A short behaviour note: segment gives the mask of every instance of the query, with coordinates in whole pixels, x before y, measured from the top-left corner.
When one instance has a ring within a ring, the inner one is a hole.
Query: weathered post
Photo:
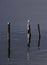
[[[8,21],[8,58],[10,58],[10,23]]]
[[[38,23],[38,48],[40,48],[40,40],[41,36],[40,31],[40,27]]]
[[[30,47],[31,35],[30,23],[30,20],[28,20],[27,29],[27,35],[28,41],[27,44],[28,42],[27,46]]]

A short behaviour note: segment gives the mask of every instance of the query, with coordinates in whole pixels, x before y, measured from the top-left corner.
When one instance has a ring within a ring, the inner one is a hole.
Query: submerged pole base
[[[28,47],[30,47],[30,44],[27,44]]]

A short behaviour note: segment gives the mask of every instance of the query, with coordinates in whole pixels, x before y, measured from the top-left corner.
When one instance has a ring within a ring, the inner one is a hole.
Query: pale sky
[[[5,23],[8,21],[12,21],[10,22],[13,23],[15,26],[15,24],[21,26],[25,26],[27,23],[28,18],[29,18],[31,22],[29,23],[31,23],[31,27],[35,29],[38,23],[40,24],[41,29],[47,30],[47,0],[0,0],[0,24]]]

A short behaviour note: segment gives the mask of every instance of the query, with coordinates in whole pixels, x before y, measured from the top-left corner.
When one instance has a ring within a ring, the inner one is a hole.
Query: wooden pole
[[[38,48],[40,48],[40,40],[41,36],[40,31],[40,27],[38,23]]]
[[[28,42],[27,46],[30,47],[31,35],[30,23],[30,20],[28,20],[27,29],[27,34]]]
[[[8,58],[10,58],[10,23],[8,21]]]

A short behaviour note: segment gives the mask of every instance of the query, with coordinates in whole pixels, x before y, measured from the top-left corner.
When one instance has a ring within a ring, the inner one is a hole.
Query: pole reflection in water
[[[41,39],[39,35],[38,43],[38,47],[40,50],[40,39]]]
[[[28,42],[27,47],[27,60],[30,60],[30,49],[31,37],[31,33],[27,34],[29,35],[28,40],[28,41],[27,44]]]
[[[30,47],[27,47],[27,59],[29,62],[30,58]]]

